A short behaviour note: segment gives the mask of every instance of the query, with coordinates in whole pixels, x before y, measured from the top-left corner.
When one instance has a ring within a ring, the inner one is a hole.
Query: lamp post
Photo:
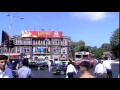
[[[47,32],[46,34],[46,40],[45,38],[46,45],[46,60],[47,58],[47,46],[48,48],[47,43]]]
[[[9,12],[7,16],[10,16],[10,33],[12,30],[12,21],[13,17],[17,17],[21,19],[25,19],[22,17],[21,17],[14,15],[17,13],[11,14]],[[10,40],[11,38],[9,36],[9,40],[8,53],[8,62],[10,59]]]

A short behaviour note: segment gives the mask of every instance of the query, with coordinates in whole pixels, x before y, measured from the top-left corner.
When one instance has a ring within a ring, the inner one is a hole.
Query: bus
[[[74,56],[74,60],[76,61],[74,61],[76,66],[79,66],[80,64],[80,62],[84,61],[88,61],[90,63],[90,67],[93,67],[94,63],[94,54],[90,53],[91,52],[82,51],[80,52],[75,52]]]

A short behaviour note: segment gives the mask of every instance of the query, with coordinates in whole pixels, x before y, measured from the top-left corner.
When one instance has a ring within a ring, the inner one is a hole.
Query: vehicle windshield
[[[76,58],[81,58],[81,55],[76,55]]]
[[[39,58],[36,60],[40,61],[44,61],[44,59],[43,58]]]
[[[83,55],[83,59],[88,59],[88,55]]]

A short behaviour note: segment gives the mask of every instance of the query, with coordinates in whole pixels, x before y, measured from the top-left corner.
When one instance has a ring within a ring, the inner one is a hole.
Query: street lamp
[[[46,35],[45,41],[46,43],[45,42],[46,46],[46,59],[48,59],[47,56],[47,47],[48,49],[47,42],[47,32]]]
[[[22,17],[21,17],[14,15],[17,13],[11,14],[9,12],[7,16],[10,16],[10,29],[12,32],[12,21],[13,17],[17,17],[21,19],[25,19]],[[8,54],[8,62],[10,59],[10,44],[8,48],[9,49]],[[9,45],[10,43],[10,36],[9,38]]]
[[[17,17],[21,19],[25,19],[22,17],[20,17],[15,15],[16,13],[12,15],[13,14],[8,13],[7,17],[8,16],[10,16],[10,29],[12,32],[12,21],[13,17]]]

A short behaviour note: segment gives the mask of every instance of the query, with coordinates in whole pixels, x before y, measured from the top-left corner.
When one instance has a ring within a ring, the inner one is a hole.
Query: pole
[[[11,51],[10,46],[10,38],[9,36],[9,40],[8,53],[8,63],[10,60],[10,49]],[[12,30],[12,15],[10,13],[10,33]]]
[[[47,32],[46,34],[46,59],[47,57]]]
[[[8,63],[10,60],[10,47],[8,47]]]

